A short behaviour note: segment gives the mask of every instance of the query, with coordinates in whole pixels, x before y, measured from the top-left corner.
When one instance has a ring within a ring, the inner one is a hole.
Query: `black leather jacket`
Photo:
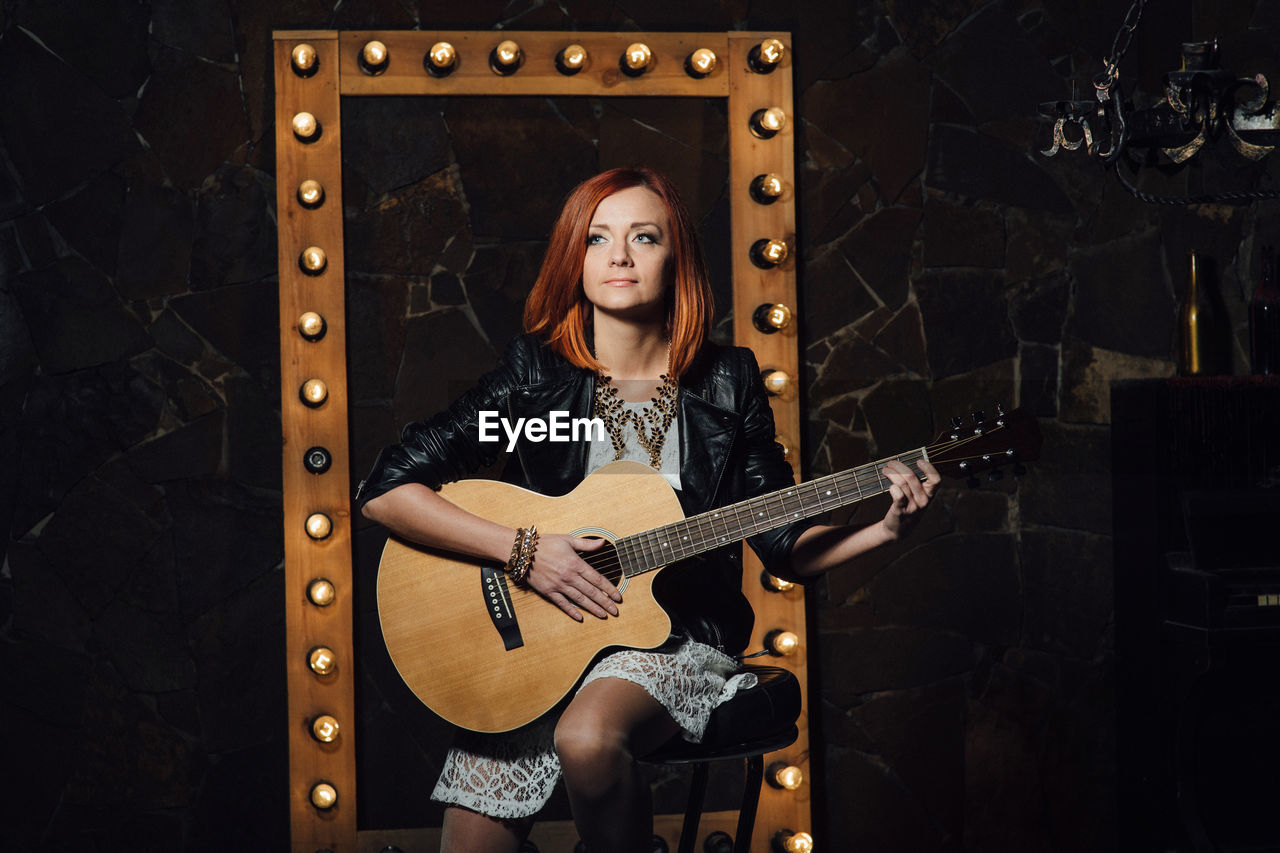
[[[514,424],[517,418],[545,418],[553,411],[567,411],[571,418],[591,416],[595,377],[593,372],[572,366],[535,336],[521,335],[511,342],[501,363],[439,415],[404,427],[400,444],[385,447],[356,493],[359,506],[401,484],[416,482],[436,489],[492,463],[507,441],[479,442],[479,412],[496,410]],[[678,404],[681,488],[677,497],[688,516],[791,485],[792,472],[774,438],[774,423],[755,358],[751,350],[707,344],[679,383]],[[734,545],[665,569],[654,582],[655,593],[684,634],[731,654],[740,653],[749,641],[754,615],[741,590],[740,547]],[[504,470],[502,480],[549,495],[565,495],[583,479],[589,445],[528,441],[520,439]],[[769,571],[786,576],[790,553],[799,534],[814,522],[801,521],[752,537],[748,541]]]

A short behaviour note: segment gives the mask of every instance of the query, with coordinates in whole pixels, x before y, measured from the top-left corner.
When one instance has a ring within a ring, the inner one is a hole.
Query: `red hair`
[[[690,213],[669,178],[648,167],[613,168],[583,182],[570,193],[550,235],[549,244],[538,276],[525,304],[524,330],[544,336],[553,350],[577,366],[602,372],[603,366],[594,358],[587,336],[592,307],[583,290],[582,279],[589,225],[600,202],[614,193],[637,186],[651,190],[661,201],[670,222],[675,285],[666,305],[666,330],[671,344],[670,371],[677,378],[687,370],[710,333],[714,310],[714,302],[704,259]]]

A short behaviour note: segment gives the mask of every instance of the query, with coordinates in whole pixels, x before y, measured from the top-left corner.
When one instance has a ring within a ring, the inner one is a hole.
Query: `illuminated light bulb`
[[[786,113],[780,108],[776,107],[772,107],[764,111],[760,119],[760,124],[763,129],[774,132],[782,130],[786,122]]]
[[[385,44],[377,39],[365,43],[360,53],[359,64],[363,72],[371,76],[379,74],[386,70],[389,59],[389,53]]]
[[[295,114],[291,123],[294,136],[303,141],[313,141],[319,137],[320,127],[319,122],[312,113],[303,111]]]
[[[299,332],[304,338],[310,341],[316,341],[323,337],[327,329],[327,325],[323,317],[315,312],[308,311],[299,316],[296,326]]]
[[[758,330],[765,334],[773,334],[788,327],[792,319],[791,309],[783,303],[764,303],[757,307],[753,315],[753,323]]]
[[[775,656],[785,656],[791,654],[799,647],[800,641],[798,636],[791,631],[779,630],[773,630],[765,638],[765,644],[771,654]]]
[[[789,249],[787,243],[783,240],[772,238],[762,238],[754,242],[749,253],[752,261],[758,268],[769,269],[776,267],[785,262],[789,255]]]
[[[332,715],[320,715],[313,720],[311,728],[311,733],[316,740],[323,743],[332,743],[338,736],[340,728],[337,720]]]
[[[321,646],[311,650],[308,656],[309,667],[318,675],[323,676],[329,675],[336,671],[336,656],[331,649]]]
[[[770,73],[780,65],[786,53],[786,47],[783,42],[775,38],[769,38],[752,47],[748,55],[748,66],[757,73]]]
[[[791,384],[791,378],[789,374],[783,370],[770,368],[762,371],[762,378],[767,393],[774,396],[783,396],[790,390]]]
[[[753,179],[749,187],[749,191],[753,200],[760,204],[768,205],[777,201],[783,194],[785,190],[785,183],[781,176],[773,173],[759,174]]]
[[[628,46],[620,59],[620,67],[622,71],[630,76],[639,76],[650,69],[653,57],[650,49],[646,44],[637,42]]]
[[[310,246],[299,255],[299,266],[306,273],[312,275],[318,275],[323,272],[327,265],[327,256],[323,249],[317,246]]]
[[[318,68],[318,53],[312,45],[305,43],[295,46],[291,54],[291,64],[294,71],[299,77],[308,77],[315,73]]]
[[[766,571],[762,571],[761,576],[761,582],[763,587],[770,592],[785,592],[794,588],[795,584],[778,577]]]
[[[305,524],[307,533],[312,539],[318,540],[322,540],[326,538],[331,534],[333,527],[331,519],[323,513],[316,512],[310,515],[307,519]]]
[[[770,766],[767,776],[771,784],[778,788],[793,791],[799,789],[804,780],[803,773],[799,767],[781,762],[776,762]]]
[[[514,73],[518,68],[522,59],[522,50],[516,42],[511,40],[504,40],[498,44],[490,54],[490,67],[496,74],[507,75]]]
[[[571,44],[563,49],[556,57],[556,66],[558,71],[567,76],[577,74],[586,67],[588,56],[586,49],[580,44]]]
[[[328,395],[327,384],[322,380],[314,378],[305,381],[300,390],[300,398],[307,405],[314,408],[319,406],[326,401]]]
[[[688,74],[696,79],[704,78],[711,74],[716,68],[718,61],[716,54],[711,49],[701,48],[692,52],[687,58],[685,64],[685,69]]]
[[[448,42],[441,41],[433,44],[424,57],[424,69],[434,76],[443,77],[456,69],[458,56],[454,46]]]
[[[300,204],[309,209],[318,208],[324,201],[324,190],[322,185],[318,180],[308,179],[301,182],[297,190],[297,198]]]
[[[749,122],[749,128],[752,134],[761,139],[771,138],[785,128],[787,119],[785,111],[778,107],[760,108],[753,113]]]
[[[337,799],[337,791],[332,785],[326,782],[319,782],[312,787],[310,794],[310,798],[313,805],[318,809],[327,810],[336,805]]]
[[[778,832],[774,837],[775,847],[786,853],[812,853],[814,846],[814,840],[808,832],[792,832],[789,828]]]
[[[333,583],[325,578],[316,578],[309,582],[307,589],[308,598],[315,606],[326,607],[333,603],[336,597],[336,589]]]

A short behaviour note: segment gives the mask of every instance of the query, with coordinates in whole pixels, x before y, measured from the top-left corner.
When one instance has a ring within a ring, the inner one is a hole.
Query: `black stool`
[[[740,691],[713,711],[702,743],[692,744],[678,737],[641,760],[654,764],[696,764],[682,827],[678,853],[693,853],[706,790],[710,762],[727,759],[746,759],[746,778],[732,853],[748,853],[763,779],[763,755],[792,745],[798,734],[795,723],[801,708],[800,686],[794,674],[782,668],[765,666],[749,666],[744,669],[756,675],[758,684]]]

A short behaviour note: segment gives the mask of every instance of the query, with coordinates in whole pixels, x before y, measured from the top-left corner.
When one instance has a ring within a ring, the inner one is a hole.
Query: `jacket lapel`
[[[708,484],[699,501],[686,489],[682,489],[680,496],[687,515],[704,512],[713,506],[730,453],[739,418],[738,413],[713,404],[682,385],[679,392],[679,416],[680,462],[682,482],[698,482]]]
[[[687,515],[704,512],[714,506],[741,417],[736,411],[719,406],[703,398],[702,383],[695,382],[680,385],[678,396],[678,430],[680,445],[681,482],[706,484],[697,496],[686,487],[678,493]],[[567,377],[515,390],[509,396],[506,416],[513,425],[521,418],[548,418],[553,411],[567,411],[571,419],[591,417],[595,378],[583,370]],[[585,440],[573,445],[544,441],[535,443],[523,440],[516,445],[526,482],[539,484],[539,491],[551,495],[566,494],[579,484],[584,475],[589,447]]]
[[[539,485],[539,491],[552,495],[564,495],[583,479],[589,445],[585,441],[569,444],[548,441],[534,442],[523,440],[516,444],[520,462],[528,483]],[[507,416],[513,426],[519,418],[535,418],[547,420],[554,411],[567,412],[570,419],[590,417],[594,378],[584,371],[558,380],[517,389],[508,396]]]

